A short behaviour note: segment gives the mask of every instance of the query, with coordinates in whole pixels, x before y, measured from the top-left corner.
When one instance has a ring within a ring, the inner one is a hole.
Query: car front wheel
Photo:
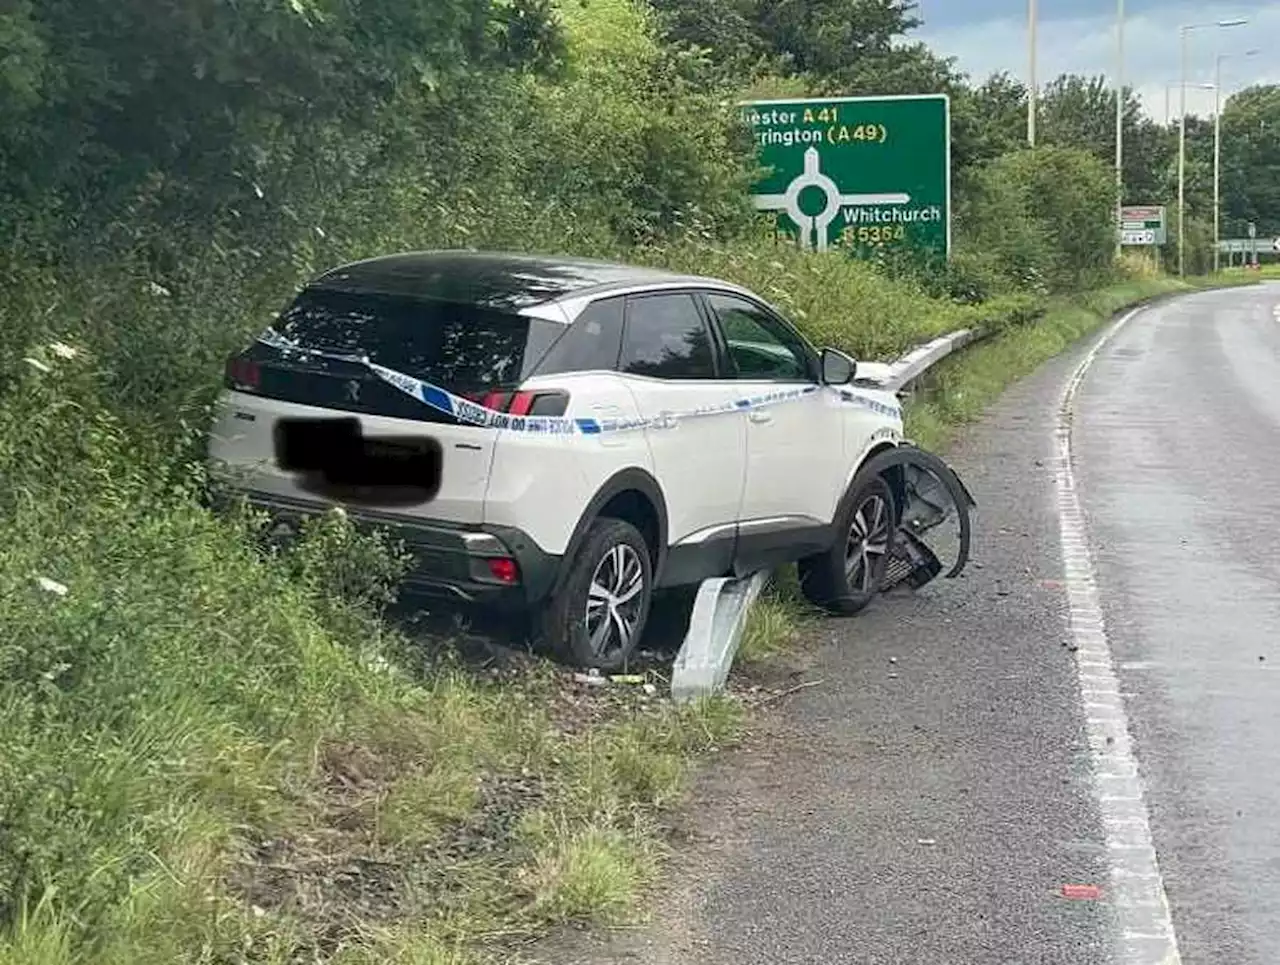
[[[837,615],[853,615],[864,609],[882,588],[892,548],[895,514],[893,492],[881,476],[877,475],[855,484],[840,519],[839,535],[829,551],[800,561],[799,573],[802,590],[809,601]]]
[[[604,518],[593,521],[580,549],[567,564],[569,568],[559,589],[542,615],[542,629],[547,645],[577,665],[611,672],[626,665],[632,656],[643,633],[651,605],[653,575],[648,547],[638,529],[623,520]]]

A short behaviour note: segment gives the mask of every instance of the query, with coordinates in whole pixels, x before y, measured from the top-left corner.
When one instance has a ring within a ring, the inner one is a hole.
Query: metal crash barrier
[[[723,688],[733,660],[744,633],[751,607],[769,582],[770,574],[764,570],[745,578],[719,578],[703,581],[697,593],[687,634],[673,666],[671,683],[673,701],[683,702],[714,694]]]
[[[957,578],[969,560],[974,499],[954,471],[938,457],[907,443],[870,459],[861,473],[879,475],[898,474],[902,512],[893,542],[882,588],[884,592],[900,586],[920,589],[942,573],[943,565],[922,537],[956,514],[959,532],[957,558],[945,578]],[[687,633],[672,668],[671,695],[675,702],[687,702],[722,691],[745,631],[751,608],[770,581],[770,572],[759,572],[744,578],[719,578],[703,581],[697,593]]]

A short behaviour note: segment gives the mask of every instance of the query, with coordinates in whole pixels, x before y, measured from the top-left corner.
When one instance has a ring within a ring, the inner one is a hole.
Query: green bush
[[[1187,218],[1185,234],[1185,272],[1191,275],[1202,275],[1213,271],[1213,227],[1212,220],[1191,215]],[[1179,262],[1179,216],[1176,204],[1167,208],[1169,218],[1167,243],[1160,250],[1161,258],[1166,270],[1177,274]],[[1260,243],[1260,249],[1265,251],[1266,241]]]
[[[1045,147],[1003,155],[982,168],[973,178],[973,187],[960,212],[965,250],[977,253],[1019,290],[1061,292],[1080,290],[1106,282],[1113,272],[1115,187],[1113,174],[1093,154],[1073,148]]]

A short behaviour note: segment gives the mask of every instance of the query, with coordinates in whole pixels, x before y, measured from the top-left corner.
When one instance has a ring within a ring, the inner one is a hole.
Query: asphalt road
[[[727,755],[702,778],[682,828],[688,836],[649,927],[610,936],[558,941],[536,953],[546,963],[682,965],[936,965],[1177,964],[1174,942],[1156,928],[1167,896],[1182,962],[1188,965],[1274,965],[1280,955],[1280,558],[1280,286],[1188,296],[1137,315],[1101,348],[1073,399],[1074,496],[1089,549],[1089,594],[1080,589],[1080,562],[1064,568],[1063,472],[1057,435],[1063,392],[1089,345],[1054,361],[1014,389],[948,455],[979,501],[975,565],[962,580],[937,583],[918,594],[885,598],[857,620],[826,622],[802,679],[824,682],[780,703],[745,749]],[[1146,803],[1111,794],[1096,774],[1125,763],[1130,733]],[[1101,653],[1117,675],[1120,718],[1098,725],[1097,698],[1088,697]],[[1104,617],[1105,639],[1079,608],[1095,597]],[[1098,898],[1064,898],[1063,885],[1097,885]],[[1162,878],[1140,872],[1152,839]],[[1134,929],[1136,906],[1150,906],[1153,925]],[[1126,897],[1127,876],[1143,886]],[[1102,742],[1101,725],[1121,728]]]
[[[1078,400],[1075,447],[1109,634],[1148,792],[1152,829],[1184,964],[1267,965],[1280,961],[1280,580],[1280,338],[1280,285],[1257,290],[1197,296],[1133,320],[1100,355]]]

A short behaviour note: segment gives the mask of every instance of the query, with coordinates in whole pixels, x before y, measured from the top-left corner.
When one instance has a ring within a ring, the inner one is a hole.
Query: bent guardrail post
[[[716,693],[722,689],[743,636],[751,607],[768,583],[771,575],[768,571],[761,571],[743,579],[720,578],[704,581],[698,589],[688,631],[673,666],[671,681],[671,696],[674,701],[687,702]]]

